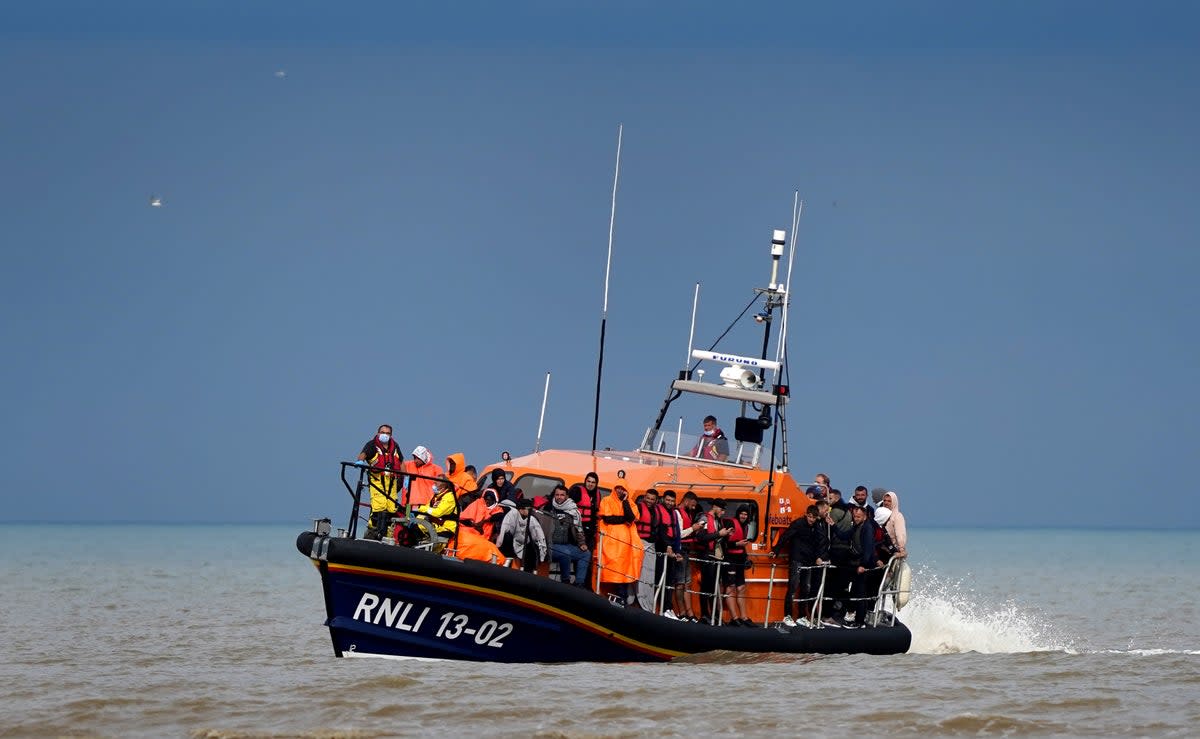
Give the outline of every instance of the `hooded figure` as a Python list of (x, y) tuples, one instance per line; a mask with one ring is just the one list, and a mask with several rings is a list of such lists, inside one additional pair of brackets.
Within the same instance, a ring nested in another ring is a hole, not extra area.
[(610, 494), (600, 501), (598, 531), (601, 536), (598, 541), (598, 563), (601, 582), (624, 585), (636, 581), (641, 573), (643, 554), (642, 542), (637, 533), (636, 517), (624, 485), (616, 485)]
[(459, 528), (457, 546), (455, 553), (456, 557), (463, 560), (475, 560), (501, 564), (505, 561), (505, 557), (495, 545), (486, 537), (469, 525), (464, 525)]
[(424, 446), (417, 446), (413, 451), (410, 459), (404, 462), (402, 468), (403, 472), (409, 475), (421, 475), (421, 478), (410, 477), (408, 482), (407, 497), (407, 504), (416, 506), (427, 505), (433, 497), (435, 479), (423, 479), (445, 477), (445, 471), (439, 466), (432, 463), (432, 453)]
[(546, 560), (547, 544), (542, 526), (531, 515), (531, 501), (523, 500), (516, 503), (507, 500), (500, 503), (507, 511), (501, 524), (498, 537), (501, 551), (513, 553), (517, 561), (529, 572), (536, 563)]
[(465, 455), (461, 453), (456, 453), (446, 457), (446, 476), (455, 486), (456, 497), (461, 500), (463, 496), (477, 491), (477, 485), (475, 480), (466, 470)]
[(901, 512), (898, 494), (892, 491), (886, 491), (882, 498), (882, 506), (891, 511), (890, 515), (886, 522), (885, 528), (896, 548), (896, 556), (906, 557), (907, 553), (906, 548), (907, 538), (905, 518)]
[(459, 518), (463, 523), (477, 526), (483, 536), (491, 541), (495, 540), (494, 532), (496, 524), (502, 519), (507, 510), (497, 502), (495, 491), (490, 488), (464, 508)]

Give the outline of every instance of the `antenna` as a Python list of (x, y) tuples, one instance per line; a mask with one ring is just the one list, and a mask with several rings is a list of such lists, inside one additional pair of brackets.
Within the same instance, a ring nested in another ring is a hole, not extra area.
[(540, 451), (540, 444), (542, 436), (544, 417), (548, 396), (548, 392), (550, 381), (551, 373), (547, 371), (545, 380), (545, 384), (543, 398), (539, 420), (537, 436), (535, 443), (534, 452), (536, 453)]
[(683, 368), (681, 379), (688, 379), (686, 377), (692, 354), (694, 336), (694, 332), (698, 302), (698, 295), (700, 287), (700, 283), (698, 281), (695, 285), (693, 305), (691, 320), (691, 325), (689, 333), (688, 351)]
[(798, 225), (804, 205), (804, 201), (798, 199), (798, 190), (794, 195), (794, 210), (792, 226), (792, 241), (790, 250), (782, 310), (783, 316), (778, 344), (776, 361), (782, 363), (785, 352), (787, 334), (790, 299), (790, 286), (798, 232)]
[(595, 401), (592, 442), (592, 452), (596, 452), (597, 442), (598, 424), (606, 328), (609, 282), (615, 221), (616, 200), (619, 178), (619, 171), (623, 129), (623, 125), (619, 123), (616, 162), (613, 182), (607, 257), (605, 275), (603, 303)]

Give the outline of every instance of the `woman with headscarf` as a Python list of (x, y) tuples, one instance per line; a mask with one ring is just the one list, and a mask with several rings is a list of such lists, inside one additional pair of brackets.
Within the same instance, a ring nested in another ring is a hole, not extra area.
[(888, 491), (884, 495), (880, 505), (892, 511), (885, 525), (886, 530), (896, 548), (896, 556), (903, 558), (907, 556), (906, 545), (907, 541), (906, 524), (905, 519), (900, 510), (898, 494), (892, 491)]

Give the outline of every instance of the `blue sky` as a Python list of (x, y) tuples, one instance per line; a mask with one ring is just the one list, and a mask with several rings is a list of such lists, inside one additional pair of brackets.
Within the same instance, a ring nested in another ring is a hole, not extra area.
[[(600, 446), (635, 446), (684, 357), (693, 283), (702, 283), (696, 344), (708, 345), (767, 279), (770, 230), (789, 226), (793, 190), (806, 200), (793, 281), (791, 463), (798, 476), (827, 471), (837, 487), (886, 486), (900, 491), (911, 525), (1199, 526), (1200, 516), (1142, 502), (1184, 500), (1200, 445), (1198, 306), (1198, 12), (1186, 3), (884, 3), (845, 9), (789, 4), (502, 3), (56, 3), (0, 9), (0, 66), (7, 98), (0, 124), (0, 199), (4, 203), (3, 340), (2, 520), (298, 521), (348, 510), (335, 470), (385, 420), (406, 449), (425, 443), (440, 457), (461, 450), (477, 465), (533, 448), (545, 371), (553, 373), (543, 446), (588, 448), (616, 125), (625, 124), (608, 327)], [(721, 347), (752, 354), (761, 339), (747, 319)], [(688, 426), (698, 427), (703, 407), (686, 408)]]

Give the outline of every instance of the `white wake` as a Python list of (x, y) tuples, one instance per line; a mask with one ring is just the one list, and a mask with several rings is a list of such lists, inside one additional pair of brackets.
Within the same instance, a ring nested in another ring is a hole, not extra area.
[(912, 594), (908, 605), (900, 612), (900, 618), (911, 630), (913, 638), (909, 652), (917, 654), (951, 654), (969, 652), (989, 654), (1052, 651), (1066, 651), (1072, 648), (1071, 642), (1038, 614), (1013, 602), (997, 605), (983, 605), (962, 582), (948, 582), (929, 572), (914, 573)]

